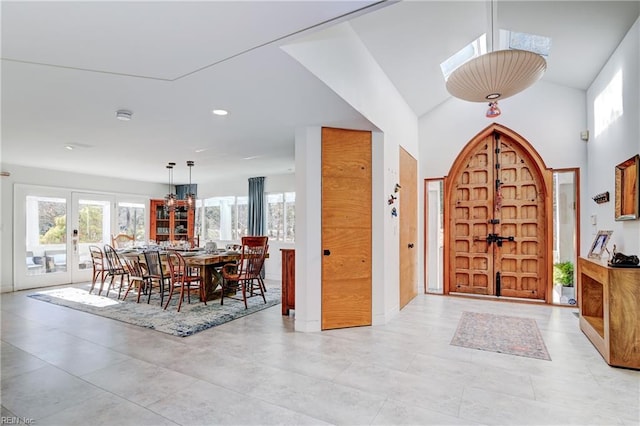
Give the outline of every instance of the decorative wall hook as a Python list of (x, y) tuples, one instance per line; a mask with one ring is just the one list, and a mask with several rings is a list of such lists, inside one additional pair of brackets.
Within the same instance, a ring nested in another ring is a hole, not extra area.
[(393, 217), (397, 217), (398, 215), (397, 210), (394, 206), (391, 211), (392, 218)]
[(598, 204), (600, 204), (605, 203), (610, 201), (610, 196), (608, 190), (607, 192), (601, 193), (594, 196), (591, 198)]
[(395, 193), (399, 192), (399, 191), (401, 188), (400, 184), (396, 183), (395, 185), (394, 192)]
[(397, 198), (398, 197), (396, 197), (392, 194), (391, 194), (388, 200), (388, 204), (391, 205), (392, 205)]

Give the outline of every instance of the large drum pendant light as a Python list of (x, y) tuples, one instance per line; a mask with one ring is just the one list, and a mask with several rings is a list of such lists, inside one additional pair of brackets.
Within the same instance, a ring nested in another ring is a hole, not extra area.
[(500, 50), (487, 53), (472, 59), (462, 65), (452, 72), (446, 83), (446, 87), (450, 94), (465, 101), (478, 102), (497, 101), (514, 95), (529, 87), (542, 77), (546, 69), (546, 60), (541, 56), (532, 52), (521, 50)]
[(494, 50), (494, 39), (498, 39), (494, 25), (497, 15), (496, 0), (491, 0), (488, 35), (489, 52), (471, 59), (458, 67), (450, 74), (446, 82), (446, 87), (449, 93), (455, 97), (472, 102), (491, 102), (495, 108), (493, 116), (499, 115), (499, 108), (496, 112), (497, 101), (514, 95), (529, 87), (542, 77), (547, 67), (545, 59), (540, 55), (530, 51), (513, 49), (507, 50)]

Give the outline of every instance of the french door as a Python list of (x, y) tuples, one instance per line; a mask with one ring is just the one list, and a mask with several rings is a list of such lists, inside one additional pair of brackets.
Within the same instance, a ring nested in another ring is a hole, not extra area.
[(118, 232), (112, 232), (114, 220), (115, 206), (115, 197), (111, 195), (84, 193), (73, 192), (72, 197), (71, 221), (70, 238), (71, 243), (70, 252), (71, 282), (79, 282), (91, 280), (92, 274), (92, 262), (88, 246), (95, 245), (102, 248), (105, 244), (111, 244), (111, 235)]
[(502, 126), (492, 125), (466, 147), (456, 161), (445, 183), (448, 209), (448, 291), (462, 293), (532, 299), (547, 300), (550, 293), (549, 277), (550, 273), (551, 227), (551, 174), (533, 148), (522, 138)]
[(14, 196), (14, 289), (18, 290), (85, 281), (91, 280), (92, 266), (88, 246), (97, 245), (101, 247), (110, 242), (110, 237), (115, 220), (115, 197), (111, 195), (74, 192), (62, 189), (24, 185), (16, 185)]

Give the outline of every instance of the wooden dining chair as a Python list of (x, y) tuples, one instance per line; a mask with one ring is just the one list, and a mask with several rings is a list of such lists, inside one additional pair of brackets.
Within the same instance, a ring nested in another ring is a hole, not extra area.
[(89, 249), (92, 261), (93, 274), (92, 275), (92, 284), (89, 294), (94, 290), (98, 277), (100, 277), (100, 283), (99, 294), (100, 296), (105, 281), (105, 277), (108, 271), (105, 258), (102, 250), (99, 246), (91, 245)]
[(112, 235), (111, 240), (112, 238), (112, 245), (115, 249), (124, 248), (125, 248), (125, 246), (133, 244), (134, 241), (135, 243), (135, 237), (127, 234), (121, 233), (116, 235)]
[(163, 264), (160, 251), (156, 250), (149, 250), (144, 252), (145, 264), (147, 268), (148, 280), (147, 279), (148, 287), (148, 299), (147, 303), (150, 303), (152, 291), (154, 286), (157, 285), (159, 293), (161, 307), (164, 303), (164, 296), (171, 278), (169, 272), (165, 268)]
[(132, 288), (135, 286), (137, 291), (137, 303), (139, 303), (141, 295), (146, 293), (149, 289), (150, 285), (149, 284), (150, 278), (137, 253), (135, 255), (123, 256), (125, 266), (129, 274), (129, 284), (122, 300), (124, 301)]
[(106, 296), (108, 297), (110, 289), (113, 288), (116, 277), (119, 277), (118, 284), (119, 284), (118, 291), (118, 300), (120, 297), (125, 278), (128, 284), (129, 274), (114, 248), (109, 245), (104, 245), (104, 255), (106, 259), (107, 269), (106, 276), (111, 278), (107, 290)]
[[(247, 302), (247, 298), (254, 296), (261, 295), (266, 304), (266, 299), (264, 293), (264, 284), (260, 274), (263, 267), (268, 248), (268, 236), (244, 236), (241, 241), (241, 257), (237, 263), (231, 263), (223, 265), (221, 272), (223, 277), (222, 284), (221, 305), (223, 304), (225, 296), (228, 298), (235, 298), (243, 301), (246, 309), (248, 308)], [(242, 293), (242, 300), (235, 296), (239, 289)]]
[(170, 273), (169, 293), (167, 302), (163, 308), (166, 310), (175, 291), (180, 290), (180, 299), (178, 303), (177, 310), (179, 313), (186, 293), (189, 304), (190, 302), (190, 293), (197, 290), (200, 299), (206, 306), (206, 294), (203, 279), (198, 275), (194, 275), (190, 273), (191, 268), (189, 268), (183, 256), (177, 252), (171, 252), (167, 254), (167, 262), (169, 267)]

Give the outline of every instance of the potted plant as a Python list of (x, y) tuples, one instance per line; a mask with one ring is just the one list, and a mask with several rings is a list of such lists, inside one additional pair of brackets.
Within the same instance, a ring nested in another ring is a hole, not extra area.
[(574, 283), (574, 267), (572, 262), (567, 261), (565, 262), (560, 262), (554, 264), (553, 276), (555, 284), (560, 284), (564, 287), (573, 287)]
[(574, 267), (573, 263), (569, 261), (559, 262), (554, 264), (553, 272), (554, 286), (555, 290), (560, 297), (560, 303), (566, 303), (574, 298)]

